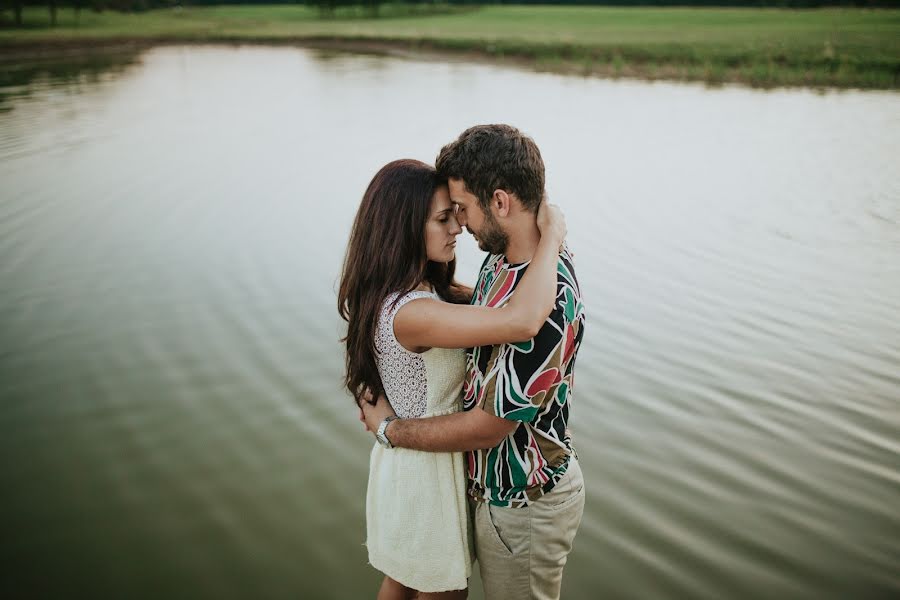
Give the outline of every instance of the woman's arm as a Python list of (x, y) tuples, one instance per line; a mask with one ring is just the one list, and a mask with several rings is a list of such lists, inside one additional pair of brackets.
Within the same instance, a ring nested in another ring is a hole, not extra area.
[(405, 347), (412, 350), (430, 347), (460, 348), (529, 340), (536, 335), (553, 308), (557, 289), (557, 267), (559, 247), (564, 239), (566, 230), (561, 211), (555, 206), (542, 203), (538, 216), (538, 225), (542, 235), (535, 253), (522, 279), (508, 303), (500, 308), (452, 304), (430, 299), (412, 300), (399, 310), (394, 321), (395, 337)]

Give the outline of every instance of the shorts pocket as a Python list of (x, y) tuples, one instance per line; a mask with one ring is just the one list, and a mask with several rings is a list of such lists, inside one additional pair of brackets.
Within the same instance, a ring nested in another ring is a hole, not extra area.
[(492, 540), (498, 548), (503, 550), (507, 556), (513, 556), (513, 551), (510, 544), (504, 540), (497, 526), (495, 513), (498, 511), (498, 508), (486, 503), (484, 507), (484, 512), (486, 524), (486, 528)]
[(558, 503), (549, 505), (547, 508), (552, 511), (557, 512), (561, 512), (583, 500), (585, 495), (585, 489), (583, 483), (580, 488), (568, 497), (563, 499)]
[(562, 476), (556, 484), (554, 488), (537, 501), (540, 505), (541, 503), (545, 509), (552, 511), (561, 511), (579, 502), (579, 498), (583, 500), (585, 493), (584, 480), (580, 466), (575, 460), (572, 460), (567, 471)]

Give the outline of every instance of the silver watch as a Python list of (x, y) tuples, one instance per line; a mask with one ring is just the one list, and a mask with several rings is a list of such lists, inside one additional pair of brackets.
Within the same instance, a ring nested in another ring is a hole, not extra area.
[(399, 418), (400, 417), (394, 416), (389, 416), (382, 421), (378, 428), (376, 434), (376, 438), (379, 443), (387, 449), (394, 448), (390, 441), (387, 437), (385, 432), (387, 427), (390, 422)]

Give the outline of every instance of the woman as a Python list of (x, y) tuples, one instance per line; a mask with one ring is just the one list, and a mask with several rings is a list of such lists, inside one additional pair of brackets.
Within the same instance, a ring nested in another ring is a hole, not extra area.
[[(473, 292), (455, 281), (455, 238), (461, 231), (446, 185), (432, 167), (415, 160), (397, 160), (386, 165), (375, 175), (364, 195), (351, 232), (340, 285), (338, 310), (347, 323), (346, 386), (357, 399), (368, 389), (376, 396), (384, 392), (398, 416), (409, 418), (453, 413), (461, 410), (460, 393), (465, 372), (465, 347), (529, 340), (551, 312), (556, 292), (557, 253), (566, 231), (559, 209), (542, 205), (537, 224), (543, 235), (526, 273), (509, 302), (502, 309), (467, 305)], [(472, 562), (471, 541), (465, 493), (466, 479), (462, 453), (428, 453), (396, 448), (388, 450), (376, 443), (371, 453), (366, 509), (369, 562), (385, 574), (378, 596), (379, 600), (417, 598), (465, 598)]]

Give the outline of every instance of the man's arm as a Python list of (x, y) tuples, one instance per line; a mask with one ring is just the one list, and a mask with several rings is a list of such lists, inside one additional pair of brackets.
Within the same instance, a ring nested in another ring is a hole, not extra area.
[[(518, 422), (491, 415), (477, 407), (469, 411), (433, 417), (410, 419), (397, 419), (388, 424), (385, 434), (393, 446), (417, 450), (439, 452), (464, 451), (491, 448), (496, 446), (518, 426)], [(377, 403), (373, 406), (366, 402), (362, 403), (367, 428), (371, 431), (376, 431), (383, 420), (394, 413), (384, 396), (379, 396)]]

